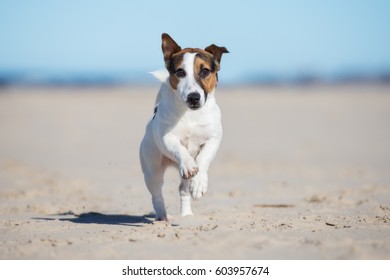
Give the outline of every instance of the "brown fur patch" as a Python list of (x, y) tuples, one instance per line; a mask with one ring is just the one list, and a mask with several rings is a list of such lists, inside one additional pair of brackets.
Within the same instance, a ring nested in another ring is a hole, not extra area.
[[(206, 56), (202, 53), (198, 53), (195, 58), (194, 67), (194, 74), (196, 79), (201, 86), (205, 93), (207, 94), (211, 93), (214, 89), (217, 83), (217, 66), (214, 60), (210, 55), (206, 55)], [(210, 72), (208, 76), (204, 77), (202, 75), (202, 70), (207, 68)]]
[(221, 62), (221, 58), (224, 52), (225, 53), (229, 53), (229, 52), (225, 47), (221, 47), (217, 46), (214, 44), (213, 44), (204, 49), (206, 50), (205, 51), (212, 54), (218, 63), (219, 63)]
[(181, 48), (168, 34), (164, 33), (162, 35), (162, 45), (161, 45), (165, 63), (167, 68), (168, 68), (169, 63), (172, 56), (174, 54), (180, 51), (182, 49)]
[(169, 77), (171, 86), (173, 89), (177, 89), (177, 86), (180, 80), (181, 79), (177, 78), (175, 74), (177, 69), (178, 69), (181, 64), (183, 60), (184, 52), (181, 52), (173, 55), (172, 56), (167, 66), (167, 70), (168, 70), (170, 75)]
[(179, 84), (179, 80), (176, 76), (176, 75), (171, 73), (169, 77), (170, 83), (172, 88), (176, 90), (177, 88), (178, 82)]

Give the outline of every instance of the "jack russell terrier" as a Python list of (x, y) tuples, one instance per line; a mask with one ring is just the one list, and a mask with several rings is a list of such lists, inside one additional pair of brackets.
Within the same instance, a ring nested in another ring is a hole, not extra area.
[(221, 55), (229, 51), (224, 47), (219, 47), (213, 44), (203, 50), (198, 48), (181, 48), (168, 34), (162, 33), (162, 50), (167, 71), (153, 73), (162, 83), (156, 99), (154, 115), (147, 125), (140, 149), (140, 159), (146, 185), (152, 197), (152, 201), (156, 216), (156, 221), (169, 221), (165, 206), (162, 189), (165, 169), (171, 165), (178, 167), (182, 179), (179, 187), (180, 199), (180, 211), (182, 216), (193, 215), (191, 207), (191, 196), (195, 199), (202, 197), (207, 191), (208, 185), (208, 177), (207, 173), (210, 163), (214, 159), (222, 138), (221, 113), (215, 99), (214, 92), (217, 85), (218, 77), (217, 73), (220, 69)]

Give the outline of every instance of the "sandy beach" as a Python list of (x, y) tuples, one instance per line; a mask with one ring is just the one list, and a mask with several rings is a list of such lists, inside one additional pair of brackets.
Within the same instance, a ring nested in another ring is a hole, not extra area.
[(370, 85), (346, 86), (267, 87), (217, 88), (217, 101), (222, 111), (224, 134), (221, 147), (209, 173), (209, 190), (205, 197), (193, 203), (194, 217), (179, 217), (178, 175), (175, 169), (169, 170), (164, 189), (168, 213), (174, 217), (172, 224), (155, 223), (149, 194), (145, 186), (138, 158), (138, 149), (147, 122), (152, 115), (154, 102), (158, 87), (90, 88), (0, 88), (0, 259), (390, 259), (390, 87)]

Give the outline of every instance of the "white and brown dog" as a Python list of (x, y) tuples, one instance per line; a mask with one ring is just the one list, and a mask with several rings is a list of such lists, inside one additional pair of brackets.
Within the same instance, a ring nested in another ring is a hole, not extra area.
[(165, 75), (160, 72), (154, 75), (163, 81), (156, 100), (154, 116), (147, 125), (145, 135), (140, 146), (140, 159), (146, 185), (152, 196), (152, 201), (156, 216), (156, 220), (169, 220), (165, 207), (162, 190), (165, 169), (171, 165), (178, 167), (182, 178), (179, 189), (180, 195), (180, 208), (182, 216), (193, 215), (191, 207), (191, 196), (198, 199), (207, 192), (208, 184), (208, 177), (207, 173), (210, 163), (214, 158), (219, 147), (222, 136), (221, 115), (220, 110), (216, 103), (214, 93), (217, 84), (222, 54), (228, 52), (225, 47), (219, 47), (213, 44), (203, 50), (196, 48), (187, 48), (183, 49), (165, 32), (162, 36), (162, 50), (167, 71)]

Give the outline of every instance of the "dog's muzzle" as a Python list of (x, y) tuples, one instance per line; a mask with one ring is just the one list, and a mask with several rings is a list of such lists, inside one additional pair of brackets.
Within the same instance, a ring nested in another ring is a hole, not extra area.
[(196, 109), (200, 108), (201, 104), (200, 105), (201, 95), (197, 92), (192, 92), (187, 96), (187, 100), (186, 102), (189, 108), (194, 109)]

